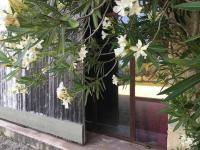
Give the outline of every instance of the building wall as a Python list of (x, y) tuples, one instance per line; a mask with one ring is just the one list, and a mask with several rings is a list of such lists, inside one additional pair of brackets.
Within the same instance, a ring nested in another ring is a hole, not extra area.
[(169, 124), (168, 127), (168, 133), (167, 146), (167, 150), (177, 150), (177, 148), (183, 148), (180, 150), (187, 150), (185, 149), (189, 150), (190, 149), (190, 145), (194, 142), (193, 141), (191, 138), (187, 138), (185, 134), (184, 128), (182, 127), (177, 130), (174, 132), (173, 130), (176, 124), (175, 123), (173, 124)]
[(173, 130), (175, 126), (175, 124), (169, 124), (168, 127), (168, 132), (167, 147), (168, 147), (167, 150), (176, 149), (176, 148), (181, 146), (181, 135), (185, 134), (184, 133), (184, 132), (183, 128), (178, 129), (177, 131), (173, 132)]

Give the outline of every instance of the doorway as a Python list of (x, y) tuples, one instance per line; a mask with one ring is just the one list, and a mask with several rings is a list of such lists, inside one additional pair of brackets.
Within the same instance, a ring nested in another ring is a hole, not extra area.
[[(134, 61), (132, 60), (129, 65), (129, 69), (131, 76), (131, 82), (124, 87), (122, 86), (117, 86), (112, 84), (112, 75), (118, 72), (118, 67), (115, 68), (111, 75), (106, 78), (105, 81), (106, 90), (103, 93), (103, 98), (97, 100), (90, 97), (88, 100), (86, 107), (86, 127), (88, 131), (93, 131), (115, 137), (129, 141), (143, 143), (150, 146), (156, 146), (160, 148), (167, 149), (167, 114), (161, 113), (161, 110), (165, 108), (165, 105), (160, 102), (161, 97), (157, 97), (157, 93), (161, 86), (155, 85), (151, 82), (146, 82), (137, 80), (137, 73)], [(110, 67), (108, 63), (108, 68)], [(112, 66), (112, 62), (110, 65)]]

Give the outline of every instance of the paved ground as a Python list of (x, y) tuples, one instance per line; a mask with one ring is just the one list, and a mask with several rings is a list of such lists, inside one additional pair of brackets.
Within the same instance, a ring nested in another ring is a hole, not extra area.
[(13, 140), (4, 136), (0, 136), (0, 150), (34, 150), (28, 146), (18, 142), (16, 142)]
[[(152, 148), (139, 145), (127, 142), (119, 139), (93, 133), (89, 133), (87, 137), (88, 141), (86, 145), (83, 146), (81, 145), (76, 144), (72, 142), (68, 142), (54, 136), (36, 131), (29, 128), (22, 127), (12, 123), (1, 120), (0, 121), (0, 135), (5, 135), (10, 138), (8, 138), (1, 136), (0, 137), (0, 150), (157, 150)], [(21, 143), (26, 143), (30, 145), (32, 147), (29, 147)], [(19, 142), (14, 142), (17, 141)]]
[[(69, 144), (67, 150), (131, 150), (148, 150), (142, 146), (138, 145), (136, 145), (123, 141), (117, 139), (111, 138), (104, 136), (95, 136), (95, 139), (93, 136), (95, 135), (89, 135), (92, 136), (92, 139), (90, 139), (90, 143), (87, 144), (89, 145), (84, 146), (80, 146), (76, 145), (76, 146), (70, 144), (70, 147)], [(0, 136), (0, 150), (37, 150), (30, 147), (29, 146), (19, 142), (17, 142), (10, 138), (8, 138), (4, 136)], [(97, 141), (98, 139), (98, 143)], [(151, 150), (153, 150), (152, 148)]]

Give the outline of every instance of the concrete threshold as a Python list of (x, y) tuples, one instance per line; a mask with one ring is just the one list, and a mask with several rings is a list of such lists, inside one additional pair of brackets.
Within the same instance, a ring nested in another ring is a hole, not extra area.
[[(32, 148), (38, 150), (148, 150), (143, 146), (127, 142), (119, 139), (93, 133), (90, 133), (88, 137), (88, 141), (86, 145), (82, 146), (56, 137), (51, 135), (47, 134), (28, 128), (17, 125), (3, 120), (0, 120), (0, 130), (1, 134), (13, 139), (15, 141), (28, 145)], [(152, 149), (150, 150), (154, 150), (156, 149)]]

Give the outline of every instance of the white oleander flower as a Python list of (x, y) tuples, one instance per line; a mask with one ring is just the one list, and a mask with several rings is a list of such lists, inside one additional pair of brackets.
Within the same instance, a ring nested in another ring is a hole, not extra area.
[(118, 6), (114, 6), (113, 10), (114, 12), (119, 14), (121, 16), (128, 16), (129, 13), (131, 8), (132, 8), (133, 4), (133, 2), (137, 1), (135, 0), (115, 0), (115, 1), (117, 5)]
[(142, 9), (143, 8), (139, 5), (139, 1), (137, 0), (117, 0), (115, 1), (117, 5), (117, 7), (116, 5), (113, 9), (114, 12), (119, 14), (121, 16), (128, 16), (135, 15), (139, 15)]
[(129, 13), (130, 17), (132, 15), (139, 15), (141, 12), (142, 8), (139, 4), (138, 0), (137, 1), (133, 3), (132, 7), (130, 9)]
[(27, 68), (25, 69), (29, 69), (29, 65), (34, 62), (38, 59), (39, 52), (34, 48), (32, 48), (28, 50), (27, 51), (24, 56), (22, 62), (22, 67)]
[(73, 62), (72, 66), (73, 64), (73, 69), (76, 69), (77, 68), (77, 64), (78, 63), (74, 62)]
[(5, 12), (11, 13), (11, 8), (8, 0), (5, 0), (1, 3), (0, 8), (0, 32), (6, 32), (7, 30), (6, 26), (5, 21), (4, 21), (7, 15)]
[(138, 40), (138, 44), (137, 42), (136, 46), (132, 46), (130, 49), (136, 52), (134, 54), (136, 60), (141, 56), (145, 57), (143, 58), (146, 59), (147, 55), (145, 52), (145, 50), (147, 50), (149, 46), (149, 44), (142, 46), (142, 44), (141, 40)]
[(65, 8), (65, 5), (62, 3), (58, 1), (57, 3), (57, 7), (60, 11), (64, 10), (62, 9)]
[(70, 108), (68, 106), (68, 104), (71, 102), (72, 98), (69, 93), (67, 88), (64, 86), (63, 82), (60, 82), (59, 87), (57, 89), (57, 98), (61, 100), (66, 109)]
[(4, 46), (8, 48), (13, 49), (17, 48), (17, 44), (15, 43), (11, 43), (5, 42)]
[(104, 30), (105, 29), (109, 29), (112, 25), (112, 24), (109, 18), (107, 17), (105, 17), (102, 24)]
[(117, 86), (118, 84), (118, 79), (114, 74), (112, 77), (112, 83)]
[(28, 40), (29, 42), (30, 37), (26, 38), (27, 37), (22, 37), (21, 41), (20, 42), (16, 44), (16, 48), (19, 49), (24, 49), (28, 44)]
[[(44, 40), (42, 40), (38, 42), (38, 38), (34, 38), (34, 39), (32, 37), (29, 36), (27, 41), (27, 39), (23, 39), (23, 40), (21, 44), (24, 45), (24, 48), (26, 46), (27, 43), (35, 44), (33, 47), (33, 48), (42, 49), (42, 44), (44, 42)], [(36, 42), (37, 42), (37, 43)], [(36, 43), (36, 44), (35, 43)]]
[(102, 30), (102, 38), (103, 40), (109, 35), (107, 33)]
[(24, 47), (24, 45), (20, 44), (16, 44), (16, 48), (19, 49), (23, 49)]
[(20, 27), (20, 24), (18, 18), (17, 19), (17, 14), (16, 13), (13, 15), (9, 14), (4, 18), (4, 22), (5, 26), (13, 26)]
[(15, 87), (12, 91), (17, 94), (23, 93), (21, 94), (27, 94), (28, 92), (28, 90), (25, 84), (22, 84), (16, 83)]
[(4, 23), (0, 21), (0, 32), (3, 33), (1, 32), (6, 32), (7, 30), (7, 29)]
[(86, 49), (86, 48), (85, 44), (82, 48), (81, 46), (81, 49), (78, 55), (79, 55), (79, 56), (78, 60), (82, 62), (83, 62), (86, 56), (86, 55), (88, 52)]
[(190, 149), (192, 144), (194, 144), (194, 139), (192, 138), (187, 137), (186, 135), (182, 135), (180, 139), (181, 141), (181, 146), (186, 149)]
[[(43, 44), (44, 40), (41, 40), (41, 41), (37, 43), (34, 47), (36, 47), (38, 49), (42, 49), (43, 47), (42, 46), (42, 42)], [(38, 40), (38, 39), (37, 38), (37, 40)]]
[(127, 41), (126, 39), (127, 35), (122, 36), (124, 35), (119, 35), (121, 36), (117, 37), (118, 41), (118, 45), (121, 47), (125, 48), (126, 47), (128, 42)]
[(121, 34), (118, 38), (117, 36), (118, 42), (119, 47), (115, 49), (114, 50), (115, 54), (117, 57), (120, 56), (124, 56), (125, 54), (125, 47), (126, 47), (128, 43), (126, 39), (126, 35), (122, 36)]
[(38, 39), (37, 38), (33, 39), (33, 38), (29, 36), (28, 38), (22, 37), (22, 39), (19, 44), (16, 45), (16, 48), (20, 49), (24, 49), (28, 44), (35, 44), (34, 46), (30, 47), (30, 49), (26, 51), (22, 60), (22, 67), (27, 68), (25, 69), (29, 69), (29, 65), (37, 60), (40, 53), (40, 52), (37, 50), (42, 49), (42, 44), (43, 40), (42, 40), (38, 42)]
[(67, 101), (63, 101), (62, 104), (64, 105), (65, 109), (69, 109), (69, 103)]
[[(32, 48), (42, 49), (42, 42), (43, 44), (44, 40), (42, 40), (38, 42), (38, 39), (37, 38), (33, 39), (32, 37), (28, 36), (28, 38), (24, 37), (22, 37), (22, 39), (17, 45), (16, 43), (16, 48), (20, 49), (24, 49), (29, 43), (31, 44), (35, 44)], [(39, 42), (36, 44), (34, 43)]]
[(46, 74), (48, 72), (49, 68), (48, 66), (46, 67), (45, 67), (41, 69), (42, 73), (42, 74)]
[(116, 57), (123, 56), (124, 51), (124, 47), (120, 47), (115, 49), (114, 48), (114, 52)]

